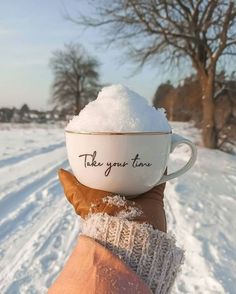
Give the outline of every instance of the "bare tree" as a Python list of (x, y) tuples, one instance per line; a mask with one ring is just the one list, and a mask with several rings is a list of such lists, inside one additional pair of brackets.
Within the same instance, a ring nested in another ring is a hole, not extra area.
[(150, 0), (119, 0), (113, 1), (101, 0), (95, 10), (94, 17), (81, 15), (74, 21), (80, 24), (92, 27), (98, 27), (103, 26), (107, 29), (106, 33), (108, 43), (115, 43), (119, 42), (124, 47), (128, 48), (128, 52), (134, 59), (142, 65), (149, 61), (156, 59), (169, 62), (177, 59), (180, 65), (182, 59), (188, 59), (191, 63), (197, 74), (200, 82), (202, 91), (203, 117), (202, 125), (203, 131), (203, 140), (206, 147), (212, 148), (216, 148), (217, 138), (214, 116), (215, 107), (214, 92), (214, 83), (218, 61), (225, 55), (236, 56), (236, 6), (235, 1), (223, 0), (168, 0), (164, 1)]
[(51, 101), (58, 106), (58, 107), (72, 112), (78, 114), (85, 104), (96, 97), (99, 86), (98, 81), (99, 77), (98, 70), (98, 62), (94, 59), (88, 56), (80, 45), (76, 44), (67, 44), (64, 49), (55, 51), (50, 61), (50, 66), (52, 69), (54, 76), (54, 80), (52, 86), (52, 94)]

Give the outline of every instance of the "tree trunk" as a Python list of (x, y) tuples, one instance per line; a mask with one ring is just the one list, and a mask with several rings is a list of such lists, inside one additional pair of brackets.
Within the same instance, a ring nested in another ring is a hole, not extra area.
[(174, 119), (174, 101), (177, 99), (174, 99), (175, 97), (174, 98), (172, 94), (169, 99), (170, 99), (170, 110), (169, 114), (170, 118), (170, 121), (173, 121)]
[(78, 75), (76, 77), (76, 85), (75, 100), (75, 111), (76, 113), (74, 114), (78, 115), (81, 109), (81, 100), (80, 102), (81, 98), (81, 77), (82, 76)]
[(76, 95), (75, 99), (76, 97), (75, 109), (76, 113), (74, 114), (78, 115), (81, 109), (80, 104), (80, 93), (78, 92), (77, 91)]
[(202, 126), (202, 132), (203, 142), (205, 147), (213, 149), (217, 147), (217, 135), (215, 123), (215, 116), (214, 118), (215, 111), (214, 90), (214, 75), (208, 75), (204, 77), (201, 77), (202, 91), (202, 107), (203, 111)]

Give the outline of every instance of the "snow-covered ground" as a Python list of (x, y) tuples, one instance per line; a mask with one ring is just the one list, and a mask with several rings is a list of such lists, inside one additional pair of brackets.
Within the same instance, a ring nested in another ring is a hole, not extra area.
[[(0, 127), (0, 278), (0, 293), (16, 294), (21, 293), (41, 294), (45, 293), (59, 272), (73, 248), (80, 230), (80, 220), (65, 199), (57, 178), (57, 171), (59, 167), (68, 168), (64, 140), (63, 129), (55, 126), (33, 126), (25, 128), (19, 125), (2, 125)], [(236, 156), (199, 147), (198, 152), (198, 159), (193, 169), (184, 175), (168, 183), (166, 190), (166, 207), (169, 230), (175, 234), (179, 244), (186, 249), (186, 261), (173, 291), (174, 294), (185, 293), (235, 293), (236, 269)], [(184, 123), (173, 123), (174, 131), (187, 137), (199, 144), (200, 138), (197, 130)], [(172, 156), (171, 168), (176, 168), (185, 162), (190, 151), (183, 147), (177, 150)]]

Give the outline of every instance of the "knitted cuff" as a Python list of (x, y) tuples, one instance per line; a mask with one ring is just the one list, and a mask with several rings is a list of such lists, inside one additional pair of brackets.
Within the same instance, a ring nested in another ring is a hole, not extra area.
[(142, 224), (124, 219), (110, 216), (106, 214), (92, 214), (84, 221), (82, 229), (82, 234), (86, 235), (93, 238), (98, 242), (122, 259), (131, 269), (135, 271), (150, 288), (155, 293), (161, 294), (170, 293), (172, 287), (183, 260), (184, 251), (175, 245), (175, 239), (172, 235), (156, 230), (149, 224)]

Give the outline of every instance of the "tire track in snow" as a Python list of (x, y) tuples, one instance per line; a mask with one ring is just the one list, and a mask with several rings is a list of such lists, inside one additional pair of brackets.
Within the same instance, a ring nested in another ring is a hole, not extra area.
[[(52, 201), (57, 199), (58, 195), (55, 195), (54, 199), (47, 197), (47, 190), (52, 188), (58, 184), (58, 180), (54, 177), (53, 179), (48, 181), (42, 188), (41, 190), (36, 192), (32, 194), (26, 202), (16, 211), (14, 211), (14, 216), (9, 217), (4, 220), (0, 226), (0, 242), (4, 242), (4, 246), (8, 242), (14, 242), (19, 236), (19, 231), (23, 230), (24, 232), (32, 223), (32, 221), (35, 221), (46, 206), (50, 205)], [(13, 234), (14, 239), (11, 238)], [(17, 236), (16, 233), (14, 233), (17, 232)]]
[(33, 157), (46, 153), (51, 152), (57, 149), (65, 146), (64, 140), (63, 142), (58, 143), (31, 150), (32, 151), (27, 152), (14, 156), (13, 156), (0, 160), (0, 168), (7, 166), (9, 167), (11, 165), (21, 162), (30, 158), (32, 159)]
[(55, 164), (59, 157), (60, 158), (66, 157), (65, 149), (63, 145), (62, 147), (57, 148), (52, 151), (45, 154), (39, 154), (33, 158), (29, 158), (21, 162), (19, 162), (13, 166), (8, 167), (7, 164), (4, 168), (0, 169), (0, 183), (2, 192), (0, 194), (0, 199), (4, 198), (6, 194), (10, 193), (12, 191), (19, 190), (19, 187), (38, 177), (38, 173), (45, 173), (46, 169), (50, 168), (50, 166)]
[[(46, 184), (37, 193), (45, 196), (43, 197), (37, 196), (38, 200), (36, 204), (37, 214), (32, 213), (24, 221), (20, 229), (8, 242), (4, 243), (6, 251), (0, 265), (1, 269), (0, 288), (8, 293), (31, 293), (30, 288), (34, 289), (37, 288), (38, 292), (33, 291), (32, 293), (42, 293), (42, 284), (45, 287), (51, 284), (64, 262), (66, 255), (70, 252), (78, 233), (78, 220), (69, 204), (67, 203), (62, 194), (61, 188), (55, 175), (52, 181), (49, 179), (48, 184)], [(36, 276), (43, 281), (40, 286), (37, 282)], [(15, 248), (20, 248), (16, 255)], [(10, 244), (14, 244), (14, 248), (11, 248)], [(61, 262), (58, 262), (58, 258), (61, 258)], [(55, 268), (51, 268), (54, 263)], [(46, 270), (50, 267), (50, 271)]]
[(9, 258), (6, 260), (8, 261), (1, 272), (0, 285), (2, 293), (38, 293), (40, 294), (46, 292), (47, 286), (48, 288), (64, 263), (66, 256), (72, 249), (79, 231), (79, 226), (78, 219), (74, 216), (70, 206), (66, 204), (63, 198), (57, 203), (58, 204), (51, 207), (51, 209), (45, 211), (47, 217), (42, 214), (41, 216), (31, 229), (31, 237), (19, 249), (16, 255), (9, 262)]
[(5, 195), (3, 199), (0, 200), (0, 214), (3, 219), (6, 216), (11, 212), (16, 210), (21, 206), (19, 205), (24, 205), (24, 202), (26, 198), (27, 198), (34, 193), (40, 190), (42, 185), (45, 185), (48, 181), (48, 179), (53, 177), (57, 174), (57, 170), (62, 167), (66, 165), (67, 161), (67, 159), (63, 159), (65, 160), (60, 160), (60, 162), (55, 164), (54, 166), (49, 168), (48, 170), (44, 171), (44, 174), (39, 177), (28, 184), (24, 186), (18, 190), (16, 190)]
[[(76, 239), (79, 229), (78, 217), (75, 216), (73, 210), (63, 197), (62, 191), (57, 178), (57, 168), (68, 166), (64, 145), (60, 139), (58, 144), (52, 144), (45, 148), (43, 147), (26, 152), (17, 156), (13, 154), (13, 159), (5, 158), (0, 163), (0, 184), (2, 189), (0, 204), (0, 213), (1, 219), (0, 236), (1, 240), (0, 245), (0, 293), (16, 294), (19, 293), (46, 293), (46, 289), (52, 282), (65, 261), (66, 256), (69, 254)], [(50, 136), (49, 141), (55, 142), (55, 138)], [(49, 135), (45, 132), (45, 139)]]

